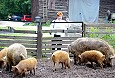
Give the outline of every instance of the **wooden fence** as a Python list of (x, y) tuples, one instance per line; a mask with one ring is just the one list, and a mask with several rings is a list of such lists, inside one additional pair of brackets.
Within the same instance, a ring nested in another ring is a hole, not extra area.
[[(83, 22), (81, 27), (82, 31), (74, 29), (72, 31), (71, 29), (65, 30), (41, 30), (39, 33), (39, 27), (38, 25), (38, 29), (37, 33), (36, 31), (20, 30), (14, 30), (14, 33), (3, 33), (5, 34), (1, 33), (0, 36), (0, 49), (5, 48), (3, 47), (8, 47), (10, 45), (14, 43), (20, 43), (24, 45), (27, 49), (29, 55), (36, 56), (41, 57), (39, 56), (47, 57), (51, 56), (51, 54), (56, 50), (52, 50), (52, 48), (61, 48), (63, 50), (67, 50), (67, 46), (73, 41), (80, 37), (86, 36), (87, 37), (104, 37), (103, 39), (107, 40), (115, 49), (115, 24), (85, 24), (84, 26)], [(70, 32), (70, 35), (65, 37), (53, 37), (49, 34), (52, 32), (60, 32), (69, 34)], [(40, 33), (42, 33), (41, 38), (42, 42), (39, 42), (40, 41), (39, 34)], [(72, 32), (73, 34), (77, 34), (77, 36), (71, 36)], [(62, 40), (60, 41), (53, 41), (52, 43), (52, 40)], [(63, 44), (61, 45), (51, 45), (53, 44)], [(15, 37), (14, 35), (10, 35), (10, 36), (7, 34), (15, 34)], [(22, 36), (18, 36), (18, 34), (23, 34)], [(44, 34), (48, 35), (49, 36), (44, 36)], [(41, 44), (39, 45), (38, 47), (38, 42), (39, 44), (40, 43), (43, 43)], [(39, 47), (41, 45), (41, 48), (39, 48)], [(73, 23), (75, 23), (74, 21)], [(40, 51), (41, 49), (41, 53)]]
[[(46, 37), (42, 37), (42, 53), (44, 57), (48, 57), (51, 56), (52, 53), (56, 50), (58, 49), (56, 48), (61, 48), (61, 50), (63, 50), (67, 51), (67, 46), (72, 42), (78, 38), (81, 37), (85, 36), (84, 35), (84, 26), (83, 22), (66, 22), (68, 24), (69, 24), (73, 25), (73, 23), (76, 27), (72, 28), (71, 27), (67, 29), (69, 30), (48, 30), (50, 29), (46, 30), (42, 30), (43, 35), (44, 34), (57, 33), (57, 32), (61, 33), (65, 33), (66, 36), (64, 37), (55, 37), (51, 36), (51, 35), (47, 37), (46, 35)], [(65, 22), (51, 22), (54, 23), (65, 23)], [(79, 25), (78, 29), (77, 29), (77, 25)], [(55, 48), (55, 50), (52, 50), (52, 48)], [(56, 45), (51, 45), (53, 44), (58, 44)], [(73, 36), (71, 35), (74, 34)], [(60, 44), (62, 45), (57, 45)]]
[(9, 26), (7, 30), (6, 28), (4, 29), (0, 29), (0, 50), (4, 48), (5, 47), (7, 47), (14, 43), (20, 43), (24, 45), (25, 46), (26, 46), (28, 53), (28, 54), (33, 55), (35, 55), (36, 57), (37, 52), (36, 54), (37, 48), (36, 49), (37, 43), (37, 35), (36, 31), (26, 30), (14, 30), (12, 33), (12, 28), (9, 29)]

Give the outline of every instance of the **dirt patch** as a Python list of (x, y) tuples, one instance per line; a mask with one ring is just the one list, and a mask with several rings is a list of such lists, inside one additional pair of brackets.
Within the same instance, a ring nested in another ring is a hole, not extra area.
[[(52, 63), (50, 59), (41, 59), (38, 61), (38, 65), (36, 71), (36, 75), (31, 75), (28, 73), (27, 72), (26, 77), (23, 78), (115, 78), (115, 65), (114, 63), (113, 67), (109, 67), (102, 69), (100, 67), (96, 67), (96, 70), (91, 68), (87, 65), (74, 65), (72, 61), (71, 63), (71, 67), (70, 69), (66, 68), (68, 69), (61, 69), (61, 65), (60, 64), (57, 68), (57, 71), (53, 72), (52, 69)], [(0, 74), (0, 78), (13, 78), (13, 73), (11, 72), (6, 72), (4, 69), (3, 72), (1, 68), (2, 73), (1, 71)], [(113, 62), (115, 62), (114, 60)]]

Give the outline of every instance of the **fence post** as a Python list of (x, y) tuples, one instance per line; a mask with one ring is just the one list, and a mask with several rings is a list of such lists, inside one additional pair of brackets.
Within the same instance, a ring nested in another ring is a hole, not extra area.
[(35, 18), (37, 25), (37, 56), (38, 58), (42, 58), (42, 36), (41, 29), (42, 31), (41, 21), (41, 17), (37, 16)]
[(82, 37), (85, 37), (86, 33), (85, 34), (86, 30), (85, 32), (86, 27), (83, 21), (82, 23)]

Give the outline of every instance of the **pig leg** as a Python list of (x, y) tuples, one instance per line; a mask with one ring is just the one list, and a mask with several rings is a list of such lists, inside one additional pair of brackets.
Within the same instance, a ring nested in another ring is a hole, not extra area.
[(54, 62), (53, 71), (53, 72), (57, 70), (56, 69), (57, 64), (60, 64), (58, 62)]
[(62, 70), (64, 66), (64, 63), (60, 63), (62, 64)]
[(67, 67), (70, 68), (70, 65), (68, 64), (67, 63)]
[(54, 71), (56, 71), (55, 67), (55, 63), (54, 61), (53, 70)]
[(30, 74), (32, 74), (32, 70), (30, 70)]
[(16, 78), (17, 74), (15, 74), (14, 73), (13, 78)]
[(7, 62), (6, 67), (6, 71), (9, 71), (9, 64)]
[(7, 63), (6, 71), (11, 71), (12, 65), (13, 65), (11, 61), (10, 63)]
[(100, 64), (100, 65), (103, 70), (103, 64)]
[(93, 69), (96, 69), (92, 61), (91, 64), (91, 65)]
[(25, 72), (28, 70), (24, 69), (21, 73), (22, 78), (24, 76), (25, 78)]
[(112, 64), (111, 63), (107, 63), (108, 68), (109, 67), (112, 67)]
[(35, 69), (33, 67), (33, 73), (31, 69), (30, 71), (30, 75), (35, 75)]
[(67, 60), (67, 67), (70, 68), (70, 60)]
[(33, 68), (34, 74), (35, 76), (35, 69), (37, 68)]
[(8, 58), (7, 60), (6, 65), (6, 71), (9, 71), (11, 62)]
[(79, 54), (77, 51), (74, 55), (74, 65), (77, 65), (78, 63), (78, 58), (79, 60), (78, 56)]
[(64, 62), (64, 66), (66, 66), (64, 68), (66, 69), (67, 64), (68, 63)]
[(98, 63), (103, 70), (103, 62), (99, 61), (98, 62)]
[(74, 53), (74, 65), (78, 64), (76, 63), (77, 59), (77, 57)]
[(70, 62), (67, 60), (65, 63), (65, 70), (67, 66), (69, 69), (70, 67)]

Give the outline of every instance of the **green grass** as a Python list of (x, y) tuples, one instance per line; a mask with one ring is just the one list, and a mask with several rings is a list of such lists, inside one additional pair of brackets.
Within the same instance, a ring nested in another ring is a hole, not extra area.
[(18, 27), (20, 26), (14, 26), (16, 27), (12, 27), (16, 30), (29, 30), (36, 31), (37, 30), (37, 26), (22, 26)]
[(8, 26), (0, 26), (0, 29), (8, 29)]
[(115, 23), (115, 19), (113, 22), (111, 19), (110, 23)]
[[(31, 30), (36, 31), (37, 30), (37, 26), (14, 26), (13, 28), (16, 30)], [(8, 26), (0, 26), (0, 29), (4, 29), (8, 30)]]
[(34, 34), (29, 34), (25, 33), (27, 34), (21, 33), (8, 33), (4, 34), (0, 34), (0, 35), (13, 36), (30, 36), (33, 37), (31, 36), (35, 37), (38, 35)]

